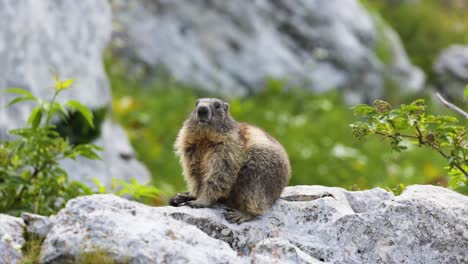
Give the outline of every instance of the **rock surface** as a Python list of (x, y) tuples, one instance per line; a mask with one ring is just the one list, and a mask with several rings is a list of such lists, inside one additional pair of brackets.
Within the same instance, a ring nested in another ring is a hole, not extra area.
[(49, 217), (34, 214), (30, 213), (22, 213), (21, 217), (26, 227), (26, 232), (33, 235), (38, 238), (42, 239), (46, 237), (53, 225), (53, 216)]
[[(72, 0), (54, 0), (45, 2), (32, 0), (21, 1), (11, 0), (1, 0), (0, 5), (0, 24), (5, 26), (0, 27), (0, 90), (9, 87), (16, 87), (28, 89), (39, 98), (50, 99), (54, 93), (53, 84), (53, 72), (57, 71), (62, 79), (73, 78), (77, 80), (71, 89), (65, 90), (57, 99), (61, 101), (75, 99), (93, 108), (105, 107), (110, 104), (111, 100), (109, 85), (103, 66), (102, 57), (103, 50), (109, 41), (111, 32), (111, 10), (106, 0), (85, 0), (77, 2)], [(31, 108), (15, 107), (1, 112), (1, 127), (7, 129), (16, 128), (24, 124)], [(2, 105), (6, 105), (7, 99), (2, 94)]]
[(25, 243), (23, 236), (24, 228), (24, 223), (22, 219), (14, 217), (7, 215), (0, 214), (0, 263), (17, 263), (23, 256), (21, 248)]
[(457, 45), (453, 45), (442, 51), (436, 60), (433, 67), (434, 71), (436, 74), (438, 84), (437, 87), (442, 93), (450, 98), (450, 99), (459, 101), (462, 97), (464, 88), (468, 83), (468, 46)]
[[(62, 79), (75, 78), (77, 82), (70, 88), (61, 93), (57, 99), (62, 102), (71, 99), (77, 100), (93, 109), (110, 108), (111, 100), (111, 93), (108, 80), (103, 67), (102, 54), (110, 39), (111, 31), (111, 8), (106, 0), (84, 0), (80, 1), (66, 0), (37, 1), (33, 0), (18, 1), (13, 0), (1, 0), (0, 5), (0, 52), (0, 92), (7, 87), (17, 87), (30, 90), (37, 97), (47, 100), (51, 98), (53, 93), (53, 71), (57, 71)], [(91, 177), (99, 178), (102, 183), (110, 182), (111, 177), (126, 179), (134, 177), (141, 181), (149, 181), (149, 172), (130, 155), (132, 160), (125, 160), (122, 156), (127, 157), (129, 152), (133, 153), (123, 130), (105, 121), (101, 138), (96, 143), (106, 148), (103, 158), (104, 162), (91, 161), (84, 159), (75, 164), (68, 163), (64, 164), (72, 179), (87, 180)], [(5, 139), (7, 130), (24, 126), (32, 106), (22, 103), (10, 108), (3, 109), (13, 96), (0, 94), (0, 139)]]
[[(413, 90), (421, 89), (424, 83), (424, 73), (411, 65), (396, 34), (384, 24), (378, 25), (357, 0), (305, 0), (277, 1), (259, 0), (241, 4), (234, 1), (160, 1), (111, 0), (116, 21), (114, 46), (120, 56), (141, 62), (153, 69), (163, 69), (180, 81), (228, 95), (244, 95), (257, 91), (263, 87), (266, 77), (283, 78), (293, 85), (299, 85), (319, 92), (337, 88), (343, 88), (348, 102), (353, 103), (372, 100), (383, 95), (384, 81), (388, 78), (397, 82), (400, 86)], [(384, 43), (386, 50), (381, 50), (391, 61), (384, 62), (378, 58), (377, 51), (378, 42)]]
[(43, 245), (41, 263), (59, 263), (78, 259), (81, 254), (98, 249), (108, 253), (113, 259), (133, 263), (166, 262), (174, 263), (393, 263), (468, 263), (468, 197), (440, 187), (416, 185), (408, 187), (399, 197), (378, 188), (366, 191), (352, 192), (343, 189), (317, 186), (304, 186), (286, 187), (282, 197), (272, 209), (259, 219), (239, 225), (228, 223), (222, 216), (223, 209), (220, 204), (213, 209), (194, 209), (186, 207), (150, 207), (109, 195), (94, 195), (71, 200), (63, 210), (52, 219), (53, 225)]

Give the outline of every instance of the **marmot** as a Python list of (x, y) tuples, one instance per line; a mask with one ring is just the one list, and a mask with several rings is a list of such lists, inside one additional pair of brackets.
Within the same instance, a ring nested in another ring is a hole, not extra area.
[(176, 153), (181, 163), (185, 180), (188, 186), (189, 192), (177, 194), (170, 199), (170, 204), (174, 206), (186, 205), (197, 208), (208, 207), (217, 202), (222, 202), (230, 208), (223, 214), (230, 223), (241, 223), (252, 219), (268, 210), (280, 196), (282, 191), (289, 181), (291, 172), (289, 160), (286, 151), (279, 142), (262, 130), (249, 124), (236, 122), (229, 113), (229, 104), (219, 99), (211, 98), (197, 99), (195, 108), (186, 121), (178, 134), (175, 144)]

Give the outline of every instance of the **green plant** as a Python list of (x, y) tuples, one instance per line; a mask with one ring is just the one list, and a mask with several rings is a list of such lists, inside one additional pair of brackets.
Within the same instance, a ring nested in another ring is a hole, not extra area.
[(458, 124), (458, 120), (454, 117), (446, 115), (433, 115), (428, 113), (424, 99), (420, 99), (406, 105), (402, 105), (397, 109), (393, 109), (389, 103), (381, 100), (376, 100), (373, 107), (368, 105), (359, 105), (353, 108), (355, 114), (362, 115), (365, 120), (351, 124), (352, 129), (355, 136), (360, 139), (364, 139), (372, 135), (377, 135), (389, 141), (393, 151), (399, 152), (403, 150), (407, 150), (412, 144), (421, 147), (427, 147), (433, 150), (444, 158), (448, 164), (447, 168), (451, 177), (450, 182), (450, 187), (462, 193), (468, 194), (468, 160), (467, 156), (468, 148), (468, 142), (467, 140), (468, 132), (465, 126)]
[(77, 101), (71, 100), (62, 104), (56, 101), (57, 96), (64, 90), (69, 88), (73, 83), (73, 79), (61, 81), (55, 76), (55, 92), (50, 101), (44, 101), (35, 97), (28, 91), (17, 88), (6, 89), (6, 93), (13, 93), (19, 96), (10, 101), (8, 106), (25, 101), (35, 101), (36, 107), (32, 110), (27, 122), (27, 127), (8, 131), (16, 138), (10, 141), (0, 142), (0, 212), (16, 215), (23, 211), (27, 211), (45, 215), (51, 214), (62, 208), (69, 199), (81, 195), (93, 193), (90, 189), (81, 183), (76, 181), (68, 182), (67, 177), (67, 172), (60, 167), (59, 161), (65, 159), (76, 159), (76, 157), (81, 156), (91, 159), (99, 159), (99, 155), (95, 152), (102, 149), (92, 144), (84, 144), (72, 145), (65, 139), (59, 136), (51, 120), (57, 115), (67, 116), (69, 110), (80, 112), (89, 124), (93, 127), (93, 116), (90, 110)]
[(40, 257), (41, 248), (44, 240), (44, 238), (41, 238), (35, 235), (29, 234), (26, 231), (25, 235), (26, 241), (22, 248), (23, 256), (19, 263), (22, 264), (34, 264), (39, 263)]
[(98, 188), (97, 193), (103, 194), (107, 193), (111, 193), (131, 199), (142, 203), (156, 205), (161, 203), (159, 197), (163, 193), (159, 189), (154, 186), (149, 186), (140, 184), (133, 178), (129, 183), (119, 179), (112, 179), (112, 182), (110, 188), (108, 188), (104, 185), (100, 183), (97, 179), (94, 179), (94, 182)]
[[(113, 264), (117, 263), (109, 253), (103, 250), (99, 249), (95, 249), (94, 251), (83, 253), (76, 258), (76, 263), (83, 264), (92, 264), (96, 263), (105, 264)], [(123, 261), (117, 262), (122, 264), (129, 263), (129, 261)]]

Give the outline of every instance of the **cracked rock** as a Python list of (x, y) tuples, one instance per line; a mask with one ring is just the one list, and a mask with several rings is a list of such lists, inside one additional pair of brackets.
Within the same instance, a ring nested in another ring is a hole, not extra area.
[(0, 263), (6, 263), (11, 264), (18, 263), (23, 256), (21, 248), (25, 244), (25, 240), (23, 236), (24, 228), (24, 223), (21, 218), (13, 217), (8, 215), (0, 214)]
[(366, 191), (352, 192), (339, 188), (316, 186), (300, 186), (286, 187), (282, 197), (304, 197), (315, 198), (293, 201), (281, 199), (264, 215), (252, 221), (238, 225), (229, 223), (222, 217), (223, 205), (217, 205), (213, 208), (195, 209), (184, 207), (150, 207), (110, 195), (96, 195), (77, 198), (68, 202), (67, 206), (54, 217), (53, 226), (43, 245), (41, 263), (61, 263), (65, 260), (78, 259), (81, 254), (98, 249), (108, 253), (114, 260), (132, 263), (164, 262), (177, 263), (362, 263), (466, 263), (468, 259), (468, 197), (441, 187), (425, 185), (408, 186), (399, 197), (378, 188)]

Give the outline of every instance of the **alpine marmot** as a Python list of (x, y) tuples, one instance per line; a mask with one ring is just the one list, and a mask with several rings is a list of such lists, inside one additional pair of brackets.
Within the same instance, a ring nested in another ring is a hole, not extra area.
[(188, 186), (189, 192), (176, 194), (170, 201), (170, 205), (177, 206), (186, 205), (197, 208), (208, 207), (217, 202), (223, 203), (229, 207), (224, 215), (230, 223), (241, 223), (252, 219), (266, 212), (280, 196), (290, 177), (291, 172), (289, 160), (286, 151), (279, 142), (262, 130), (249, 124), (236, 122), (229, 113), (229, 104), (221, 100), (213, 98), (204, 98), (196, 101), (196, 106), (184, 124), (177, 137), (175, 145), (176, 153), (180, 159), (185, 180)]

